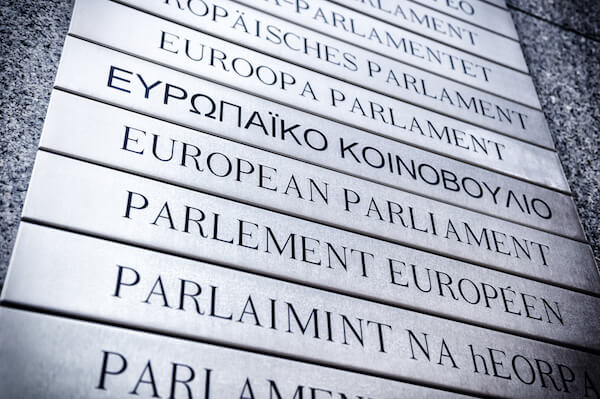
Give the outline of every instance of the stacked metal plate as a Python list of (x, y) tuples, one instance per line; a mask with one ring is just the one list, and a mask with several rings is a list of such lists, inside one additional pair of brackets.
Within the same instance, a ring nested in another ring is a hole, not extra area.
[(598, 397), (600, 393), (600, 276), (582, 228), (504, 0), (163, 0), (76, 0), (0, 306), (0, 384), (5, 397), (52, 398), (75, 397), (373, 399), (408, 397)]

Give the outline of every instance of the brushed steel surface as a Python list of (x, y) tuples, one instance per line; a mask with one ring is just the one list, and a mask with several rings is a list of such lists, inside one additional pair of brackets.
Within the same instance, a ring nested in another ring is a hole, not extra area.
[[(481, 58), (398, 27), (331, 2), (324, 0), (274, 1), (256, 1), (255, 6), (321, 32), (358, 45), (365, 48), (406, 62), (418, 67), (435, 72), (462, 82), (498, 83), (500, 78), (512, 76), (526, 82), (531, 82), (531, 78), (527, 75), (528, 68), (523, 57), (518, 55), (513, 59), (504, 59), (508, 67)], [(234, 0), (250, 5), (252, 0)], [(462, 66), (462, 59), (467, 64), (467, 72)], [(450, 62), (451, 58), (457, 62)]]
[[(350, 191), (342, 193), (332, 188), (328, 190), (328, 206), (317, 191), (325, 188), (299, 179), (295, 181), (298, 191), (291, 184), (287, 195), (280, 186), (277, 191), (270, 190), (273, 182), (266, 177), (261, 181), (266, 188), (251, 191), (233, 181), (216, 187), (218, 193), (235, 193), (235, 198), (255, 202), (265, 199), (261, 206), (272, 206), (316, 220), (459, 259), (487, 265), (493, 268), (591, 292), (600, 292), (600, 280), (589, 245), (509, 223), (443, 204), (421, 199), (415, 205), (410, 198), (397, 191), (392, 199), (401, 202), (397, 206), (390, 202), (389, 206), (378, 197), (362, 197), (359, 212), (353, 204), (348, 205), (349, 213), (339, 201), (341, 195), (356, 199)], [(308, 229), (307, 237), (314, 237), (318, 230), (320, 237), (334, 237), (343, 232), (313, 223), (232, 201), (39, 151), (23, 212), (24, 217), (57, 226), (68, 226), (74, 229), (152, 246), (158, 245), (175, 252), (211, 242), (198, 235), (201, 225), (219, 237), (220, 224), (232, 225), (236, 219), (260, 221), (255, 224), (286, 226), (286, 230)], [(386, 217), (388, 212), (399, 213), (403, 206), (403, 225), (395, 213), (391, 224)], [(377, 207), (383, 218), (373, 217)], [(215, 214), (230, 215), (224, 220)], [(224, 174), (225, 169), (219, 168), (218, 173)], [(436, 230), (427, 222), (436, 224)]]
[[(507, 5), (505, 0), (480, 0), (484, 3), (489, 3), (505, 9), (507, 9)], [(475, 0), (476, 2), (478, 1), (476, 0)]]
[[(436, 154), (441, 153), (568, 192), (543, 115), (538, 111), (522, 125), (528, 135), (481, 120), (476, 123), (518, 138), (506, 137), (348, 84), (138, 11), (117, 2), (78, 0), (70, 33), (163, 65), (159, 65), (68, 36), (57, 79), (53, 93), (0, 308), (0, 394), (9, 397), (204, 397), (347, 399), (413, 397), (460, 397), (444, 390), (495, 397), (598, 396), (600, 336), (600, 279), (589, 245), (548, 232), (585, 240), (572, 199), (564, 194)], [(160, 4), (122, 0), (158, 14), (194, 26), (190, 7), (206, 5), (208, 14), (196, 28), (244, 45), (343, 79), (354, 79), (379, 92), (385, 86), (372, 86), (367, 75), (340, 74), (329, 59), (311, 61), (225, 26), (241, 17), (308, 36), (311, 32), (228, 1), (217, 3), (201, 0)], [(361, 23), (381, 23), (324, 0), (285, 0), (282, 8), (311, 4)], [(310, 36), (388, 67), (384, 58), (324, 36)], [(420, 165), (412, 179), (406, 164), (401, 176), (393, 170), (395, 153)], [(189, 40), (211, 54), (196, 61), (181, 44)], [(422, 76), (441, 87), (445, 80), (408, 66), (405, 71)], [(288, 107), (284, 104), (372, 131), (375, 135)], [(478, 16), (491, 5), (475, 0), (443, 0), (477, 5)], [(85, 319), (113, 326), (18, 310), (14, 307)], [(416, 120), (426, 121), (430, 134), (415, 131)], [(448, 88), (460, 87), (464, 94), (479, 92), (448, 81)], [(344, 140), (354, 142), (356, 151), (342, 151)], [(468, 120), (467, 115), (443, 109), (448, 116)], [(234, 0), (267, 9), (272, 4)], [(494, 80), (498, 70), (526, 76), (494, 64)], [(103, 104), (68, 92), (76, 93), (121, 107)], [(365, 115), (361, 104), (370, 104), (371, 117)], [(446, 127), (440, 137), (433, 123)]]
[[(115, 3), (83, 0), (75, 10), (70, 29), (70, 33), (195, 75), (238, 87), (253, 93), (261, 93), (273, 100), (302, 107), (313, 112), (330, 114), (345, 122), (377, 125), (402, 124), (402, 115), (420, 113), (431, 117), (432, 112), (369, 90), (358, 87), (255, 51)], [(543, 112), (523, 107), (524, 113), (477, 100), (468, 100), (468, 108), (456, 99), (451, 106), (447, 101), (440, 102), (454, 119), (460, 115), (463, 120), (467, 115), (471, 123), (495, 130), (507, 135), (552, 149), (553, 144)], [(508, 82), (516, 83), (516, 79), (501, 83), (505, 90)], [(389, 109), (393, 109), (394, 116), (389, 115)], [(448, 98), (441, 93), (439, 99)], [(447, 120), (451, 118), (438, 115)]]
[[(525, 96), (521, 93), (508, 101), (501, 97), (506, 96), (501, 89), (492, 95), (487, 93), (366, 50), (352, 44), (333, 38), (252, 8), (257, 3), (251, 2), (246, 5), (227, 0), (214, 3), (204, 0), (210, 8), (214, 7), (220, 16), (212, 19), (210, 12), (203, 16), (190, 2), (181, 8), (175, 3), (156, 3), (139, 0), (124, 0), (123, 3), (231, 42), (245, 46), (285, 60), (350, 82), (435, 111), (448, 113), (451, 109), (448, 101), (440, 101), (440, 94), (444, 88), (450, 93), (455, 104), (459, 94), (467, 102), (472, 98), (478, 99), (526, 114), (535, 112), (527, 107), (539, 109), (541, 106), (536, 96)], [(495, 44), (495, 48), (510, 51), (511, 47), (501, 42)], [(517, 42), (505, 38), (517, 51), (521, 51)], [(90, 7), (84, 2), (80, 2), (80, 7)], [(95, 7), (102, 8), (102, 4), (94, 3)], [(469, 118), (470, 114), (464, 112), (464, 118)], [(518, 105), (514, 102), (525, 104), (528, 107)], [(456, 109), (452, 114), (458, 115)], [(252, 29), (247, 26), (257, 26)]]
[[(499, 35), (491, 31), (466, 22), (408, 0), (329, 0), (341, 6), (353, 9), (358, 12), (383, 20), (395, 26), (448, 45), (503, 65), (526, 65), (522, 51), (518, 42), (513, 39)], [(484, 20), (480, 21), (485, 24)]]
[[(289, 256), (289, 249), (278, 255), (272, 240), (270, 252), (217, 241), (208, 245), (197, 245), (187, 253), (198, 259), (215, 262), (250, 272), (286, 280), (425, 313), (542, 340), (600, 351), (600, 335), (599, 298), (563, 289), (399, 246), (360, 238), (349, 233), (328, 236), (312, 235), (313, 239), (325, 240), (333, 246), (323, 250), (305, 253), (307, 260), (302, 262), (302, 246), (298, 244), (296, 260)], [(58, 311), (76, 311), (69, 299), (80, 296), (96, 303), (93, 297), (103, 298), (102, 293), (113, 286), (115, 272), (121, 271), (124, 281), (131, 281), (135, 273), (117, 266), (136, 267), (150, 265), (165, 271), (167, 275), (184, 270), (194, 273), (196, 269), (204, 270), (207, 276), (219, 275), (224, 268), (108, 241), (23, 222), (20, 229), (3, 295), (5, 300), (38, 306)], [(155, 246), (170, 251), (155, 235)], [(191, 279), (195, 281), (207, 281), (203, 273)], [(136, 240), (132, 230), (127, 240)], [(233, 272), (226, 272), (225, 276), (238, 276)], [(56, 292), (65, 297), (56, 300)], [(223, 231), (221, 237), (225, 237), (230, 231)], [(246, 232), (257, 233), (257, 229), (250, 229)], [(113, 311), (104, 311), (108, 317)], [(311, 241), (315, 249), (320, 246)], [(321, 265), (313, 264), (317, 258)]]
[[(255, 110), (266, 123), (270, 123), (271, 113), (281, 119), (318, 129), (323, 126), (332, 131), (364, 133), (344, 125), (340, 125), (313, 115), (175, 71), (68, 36), (55, 83), (57, 87), (95, 98), (192, 127), (202, 127), (220, 120), (226, 120), (235, 127), (238, 117), (235, 108), (227, 104), (222, 114), (222, 104), (229, 103), (243, 107), (242, 123), (247, 123)], [(568, 192), (568, 187), (556, 153), (516, 140), (414, 107), (415, 114), (397, 114), (393, 125), (362, 117), (349, 113), (355, 125), (372, 132), (428, 150), (447, 155)], [(344, 110), (317, 103), (312, 107), (309, 99), (306, 104), (319, 115), (336, 120), (345, 119)], [(287, 101), (293, 107), (299, 107), (298, 101)], [(257, 88), (256, 94), (265, 95), (265, 90)], [(280, 96), (284, 101), (287, 97), (284, 91)], [(225, 80), (221, 83), (227, 85), (230, 81)], [(149, 91), (145, 88), (154, 85)]]
[[(394, 198), (397, 190), (272, 153), (269, 144), (274, 138), (262, 134), (260, 145), (265, 151), (208, 135), (64, 93), (58, 94), (49, 107), (40, 146), (53, 151), (127, 170), (194, 188), (249, 201), (284, 211), (300, 212), (290, 204), (291, 198), (270, 195), (267, 199), (259, 192), (271, 193), (270, 187), (278, 187), (280, 192), (295, 193), (290, 184), (292, 177), (299, 182), (315, 181), (322, 191), (343, 192), (344, 188), (379, 198)], [(355, 150), (366, 159), (361, 177), (378, 180), (388, 185), (492, 216), (580, 240), (586, 240), (571, 197), (563, 194), (443, 158), (412, 150), (397, 165), (402, 174), (390, 173), (389, 166), (395, 164), (373, 149), (367, 140), (365, 152)], [(323, 154), (319, 164), (355, 174), (356, 166), (348, 166), (339, 155), (335, 158)], [(320, 133), (310, 132), (305, 136), (308, 142), (316, 148), (324, 148), (328, 143)], [(245, 135), (244, 129), (228, 130), (220, 134), (234, 138)], [(230, 164), (234, 165), (240, 176), (224, 173)], [(421, 197), (410, 196), (414, 203), (422, 202)], [(239, 186), (242, 191), (229, 189), (230, 185)], [(436, 207), (436, 202), (429, 201), (427, 207)], [(344, 158), (352, 158), (351, 152), (345, 152)], [(411, 159), (415, 163), (414, 172), (411, 166)], [(302, 216), (312, 217), (310, 212)], [(303, 189), (298, 194), (306, 194)]]
[(62, 278), (50, 277), (41, 289), (20, 290), (25, 300), (19, 302), (36, 308), (56, 310), (71, 315), (222, 344), (334, 366), (451, 389), (504, 397), (563, 397), (565, 389), (582, 397), (585, 387), (600, 381), (600, 357), (593, 355), (531, 340), (307, 287), (195, 262), (178, 263), (175, 267), (160, 256), (131, 257), (100, 267), (89, 263), (101, 257), (87, 257), (84, 252), (82, 259), (69, 265), (74, 274), (61, 274)]
[(395, 398), (399, 396), (434, 398), (462, 398), (466, 396), (443, 391), (299, 362), (206, 344), (198, 343), (130, 330), (0, 307), (0, 355), (3, 360), (0, 364), (0, 383), (3, 395), (9, 398), (51, 399), (125, 397), (157, 397), (178, 399), (251, 398), (292, 398), (295, 393), (298, 398), (324, 399)]
[[(496, 7), (483, 1), (473, 0), (411, 0), (411, 1), (431, 8), (478, 26), (485, 28), (512, 38), (516, 40), (519, 39), (512, 19), (508, 10)], [(497, 0), (503, 2), (503, 0)]]

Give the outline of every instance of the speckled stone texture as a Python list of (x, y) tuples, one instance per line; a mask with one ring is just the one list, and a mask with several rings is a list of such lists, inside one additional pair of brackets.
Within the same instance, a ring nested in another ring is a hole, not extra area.
[[(522, 41), (522, 45), (560, 156), (587, 234), (596, 254), (600, 254), (600, 134), (600, 77), (598, 73), (600, 56), (600, 19), (596, 1), (572, 0), (509, 0), (508, 3)], [(2, 84), (0, 95), (0, 288), (4, 280), (45, 114), (71, 12), (72, 2), (68, 0), (0, 0), (0, 68)]]
[[(599, 72), (600, 54), (600, 42), (556, 26), (516, 10), (511, 10), (521, 41), (522, 47), (547, 120), (551, 131), (582, 222), (588, 238), (595, 252), (597, 264), (600, 264), (600, 76)], [(600, 19), (595, 22), (600, 25)]]
[(511, 9), (520, 11), (541, 19), (594, 40), (600, 40), (600, 1), (596, 0), (507, 0), (507, 4)]
[(48, 102), (65, 36), (68, 29), (72, 6), (69, 0), (41, 1), (15, 0), (0, 0), (0, 76), (1, 80), (0, 101), (0, 288), (4, 280), (35, 156)]

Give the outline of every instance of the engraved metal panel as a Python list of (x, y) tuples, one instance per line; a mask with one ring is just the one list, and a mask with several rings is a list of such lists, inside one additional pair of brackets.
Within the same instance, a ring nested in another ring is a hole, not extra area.
[[(483, 1), (473, 0), (411, 0), (411, 1), (431, 8), (481, 27), (485, 28), (514, 39), (518, 41), (518, 35), (509, 12), (507, 10), (496, 7)], [(381, 0), (385, 2), (389, 1), (394, 5), (394, 0)]]
[[(57, 87), (123, 106), (142, 113), (150, 113), (161, 118), (192, 127), (207, 129), (207, 125), (225, 120), (233, 126), (248, 122), (254, 111), (261, 113), (261, 118), (270, 119), (272, 113), (282, 120), (325, 131), (364, 133), (287, 107), (152, 64), (99, 46), (93, 45), (68, 36), (56, 81)], [(463, 160), (566, 191), (568, 187), (556, 153), (431, 113), (414, 107), (409, 115), (398, 114), (392, 124), (348, 114), (364, 129), (401, 141)], [(336, 112), (343, 113), (335, 107), (331, 109), (316, 105), (311, 107), (325, 117), (336, 119)], [(236, 124), (239, 118), (232, 104), (244, 109), (243, 121)], [(281, 98), (291, 98), (282, 91)], [(291, 106), (297, 106), (297, 101), (290, 101)], [(373, 140), (377, 139), (366, 135), (364, 139)], [(149, 91), (144, 87), (154, 85)]]
[[(73, 270), (72, 278), (57, 279), (52, 273), (44, 276), (45, 283), (36, 290), (22, 290), (19, 299), (7, 293), (7, 299), (45, 310), (59, 310), (63, 313), (207, 341), (211, 343), (223, 344), (371, 373), (484, 395), (508, 397), (562, 397), (566, 389), (581, 397), (589, 384), (600, 382), (600, 357), (593, 355), (502, 333), (290, 283), (195, 262), (178, 263), (175, 268), (160, 256), (130, 257), (124, 262), (96, 267), (78, 262), (69, 265)], [(555, 382), (553, 386), (539, 381), (547, 377), (535, 365), (543, 361), (541, 370), (549, 372)]]
[[(218, 242), (223, 229), (229, 229), (229, 236), (233, 235), (239, 220), (251, 221), (260, 226), (268, 226), (308, 237), (321, 237), (322, 242), (346, 233), (310, 222), (227, 200), (39, 151), (23, 213), (25, 218), (57, 226), (67, 226), (76, 230), (154, 247), (159, 246), (175, 253), (194, 253), (201, 246), (211, 247)], [(284, 200), (289, 211), (389, 240), (459, 259), (469, 260), (502, 270), (544, 281), (592, 292), (600, 293), (600, 277), (597, 272), (590, 247), (586, 244), (501, 221), (439, 203), (428, 209), (429, 201), (423, 200), (411, 205), (402, 202), (404, 225), (394, 216), (392, 224), (385, 218), (372, 217), (376, 207), (387, 219), (388, 213), (401, 212), (393, 203), (382, 203), (380, 198), (367, 196), (361, 199), (361, 211), (356, 213), (356, 204), (348, 204), (349, 213), (338, 201), (342, 193), (329, 190), (329, 205), (314, 206), (323, 202), (317, 189), (323, 190), (323, 186), (313, 186), (311, 182), (295, 181), (295, 185), (306, 195), (304, 200), (299, 199), (294, 188), (287, 194), (266, 189), (255, 190), (268, 207), (274, 201), (279, 207)], [(215, 192), (231, 189), (239, 199), (259, 197), (234, 182), (225, 185), (220, 182)], [(273, 188), (269, 172), (265, 171), (262, 185)], [(346, 191), (349, 201), (356, 198), (351, 191)], [(399, 200), (402, 194), (397, 192), (393, 198)], [(265, 239), (264, 228), (260, 238)], [(304, 245), (312, 246), (310, 239)], [(219, 256), (228, 255), (220, 251)]]
[(175, 398), (266, 398), (289, 397), (321, 399), (366, 398), (391, 399), (399, 396), (433, 398), (460, 398), (464, 396), (435, 389), (314, 365), (201, 343), (197, 343), (124, 329), (17, 310), (2, 308), (0, 312), (0, 358), (0, 385), (6, 398), (64, 398), (150, 397)]
[[(58, 92), (57, 100), (50, 105), (40, 146), (56, 152), (194, 188), (252, 202), (257, 205), (311, 217), (310, 212), (300, 212), (291, 203), (293, 198), (307, 197), (308, 190), (292, 188), (296, 183), (311, 182), (320, 190), (326, 195), (331, 192), (347, 190), (380, 198), (394, 198), (396, 190), (270, 153), (269, 144), (274, 138), (262, 134), (264, 151), (221, 139), (63, 93)], [(353, 147), (343, 155), (348, 158), (362, 156), (367, 167), (361, 175), (371, 179), (383, 175), (382, 182), (410, 192), (414, 192), (510, 221), (581, 240), (585, 239), (573, 201), (569, 196), (485, 171), (437, 156), (428, 155), (422, 158), (412, 150), (393, 162), (372, 147), (369, 141), (362, 151)], [(314, 131), (304, 134), (304, 139), (315, 148), (325, 148), (329, 144), (322, 134)], [(349, 168), (338, 158), (319, 160), (323, 166), (355, 172), (356, 166)], [(287, 196), (269, 195), (265, 198), (260, 192), (272, 193), (275, 188)], [(226, 172), (230, 165), (236, 165), (235, 175)], [(392, 174), (387, 167), (395, 165), (399, 168)], [(244, 135), (243, 131), (232, 134), (233, 138)], [(412, 203), (423, 202), (417, 196)], [(339, 143), (344, 148), (353, 143)], [(428, 202), (428, 206), (435, 207), (436, 202)], [(315, 212), (321, 212), (316, 203)], [(381, 171), (377, 176), (373, 171)]]
[[(335, 77), (436, 111), (448, 113), (452, 110), (451, 115), (465, 119), (476, 116), (465, 112), (459, 116), (456, 109), (459, 101), (467, 105), (472, 97), (477, 101), (473, 108), (481, 110), (479, 100), (491, 104), (527, 115), (535, 111), (513, 103), (518, 102), (538, 109), (542, 108), (536, 96), (525, 96), (521, 93), (508, 101), (411, 66), (407, 65), (291, 23), (246, 6), (229, 1), (220, 1), (214, 5), (207, 3), (210, 7), (216, 7), (219, 17), (212, 18), (210, 12), (203, 16), (190, 2), (182, 9), (174, 3), (155, 3), (137, 0), (126, 0), (125, 3), (201, 31), (285, 60)], [(84, 9), (82, 19), (101, 13), (105, 5), (97, 2), (89, 5), (80, 2), (80, 7)], [(164, 47), (168, 50), (173, 47), (172, 38), (167, 31)], [(447, 100), (442, 100), (443, 89), (451, 95), (454, 109)], [(252, 32), (248, 31), (247, 24), (259, 27)], [(519, 44), (506, 38), (519, 51)], [(504, 90), (498, 90), (495, 95), (505, 96)], [(495, 49), (503, 49), (503, 45), (499, 42)], [(88, 22), (81, 22), (85, 27)]]
[[(214, 249), (199, 248), (193, 255), (199, 259), (227, 264), (238, 269), (300, 283), (442, 317), (558, 343), (600, 351), (600, 343), (597, 338), (600, 333), (599, 298), (563, 289), (395, 245), (369, 240), (346, 234), (327, 238), (328, 242), (321, 241), (324, 237), (313, 235), (309, 242), (315, 247), (298, 245), (295, 253), (291, 248), (294, 239), (282, 253), (277, 253), (283, 241), (278, 230), (273, 230), (268, 253), (252, 248), (251, 235), (257, 232), (247, 222), (245, 246), (216, 240)], [(29, 292), (61, 292), (68, 296), (84, 282), (111, 282), (116, 271), (134, 275), (130, 270), (118, 267), (134, 267), (138, 265), (153, 264), (165, 271), (194, 270), (200, 266), (207, 269), (207, 273), (219, 275), (219, 268), (146, 250), (23, 222), (19, 232), (4, 295), (8, 301), (28, 303), (34, 296)], [(319, 252), (316, 239), (320, 241), (327, 250)], [(55, 276), (69, 276), (58, 282)], [(45, 306), (39, 297), (36, 305)], [(101, 289), (107, 290), (108, 283), (103, 283)], [(227, 231), (220, 231), (221, 237), (226, 237)], [(86, 288), (87, 283), (80, 288), (91, 294)]]
[(512, 77), (531, 84), (531, 78), (527, 75), (528, 69), (522, 54), (516, 55), (515, 59), (504, 60), (510, 67), (500, 65), (419, 35), (366, 15), (324, 0), (302, 0), (297, 7), (297, 2), (267, 1), (253, 2), (249, 0), (234, 0), (267, 11), (273, 14), (345, 41), (358, 44), (362, 47), (448, 77), (457, 81), (490, 85)]
[[(376, 18), (384, 4), (402, 4), (448, 20), (449, 16), (403, 0), (377, 0), (378, 9), (336, 0), (163, 2), (78, 0), (44, 130), (0, 307), (0, 394), (9, 397), (204, 397), (346, 399), (414, 397), (460, 397), (445, 390), (486, 397), (528, 397), (597, 396), (600, 388), (600, 277), (580, 225), (542, 113), (496, 96), (540, 108), (529, 76), (527, 68), (515, 42), (480, 29), (485, 38), (474, 56), (390, 25)], [(515, 31), (502, 0), (434, 0), (436, 8), (473, 11), (465, 19), (481, 26), (481, 15), (500, 17), (485, 28)], [(316, 57), (271, 41), (287, 32), (295, 39), (319, 42)], [(390, 89), (390, 78), (400, 72), (407, 92)], [(448, 105), (442, 93), (459, 93), (463, 103)], [(387, 46), (373, 38), (385, 31)], [(405, 104), (379, 92), (419, 105)], [(345, 7), (364, 9), (370, 17)], [(255, 8), (286, 18), (286, 22)]]
[[(159, 18), (144, 14), (118, 4), (102, 1), (98, 3), (81, 3), (87, 6), (75, 9), (70, 32), (75, 35), (203, 77), (240, 88), (253, 93), (259, 93), (272, 99), (289, 105), (298, 106), (315, 113), (333, 115), (340, 120), (361, 126), (402, 125), (403, 115), (419, 113), (431, 118), (432, 112), (338, 80), (216, 38)], [(439, 102), (448, 107), (447, 113), (465, 119), (467, 115), (472, 122), (517, 138), (553, 149), (553, 142), (542, 112), (527, 108), (527, 113), (516, 110), (505, 109), (501, 106), (469, 99), (466, 106), (459, 106), (459, 100), (453, 101), (454, 107), (446, 102)], [(89, 4), (98, 4), (102, 6), (89, 13), (83, 12)], [(135, 28), (130, 27), (135, 20)], [(506, 81), (501, 84), (506, 89)], [(440, 115), (441, 119), (451, 119)]]
[(408, 0), (381, 0), (375, 1), (353, 0), (348, 1), (338, 0), (332, 0), (339, 5), (350, 8), (360, 13), (372, 16), (404, 29), (479, 56), (503, 65), (510, 65), (505, 57), (510, 58), (513, 63), (524, 64), (523, 54), (517, 41), (465, 22)]
[[(508, 9), (507, 5), (505, 0), (480, 0), (481, 2), (488, 3), (492, 4), (505, 9)], [(476, 3), (479, 1), (475, 0)]]

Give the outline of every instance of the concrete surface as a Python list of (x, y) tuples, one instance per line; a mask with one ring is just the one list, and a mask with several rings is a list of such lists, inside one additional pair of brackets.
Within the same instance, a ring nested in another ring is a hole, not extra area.
[[(598, 64), (600, 59), (600, 21), (599, 12), (593, 1), (575, 0), (509, 0), (509, 6), (522, 41), (522, 45), (560, 156), (587, 234), (596, 254), (600, 254), (600, 104), (600, 77)], [(0, 72), (2, 88), (0, 92), (0, 288), (4, 280), (24, 199), (62, 46), (68, 27), (72, 2), (68, 0), (1, 0), (0, 5)]]

